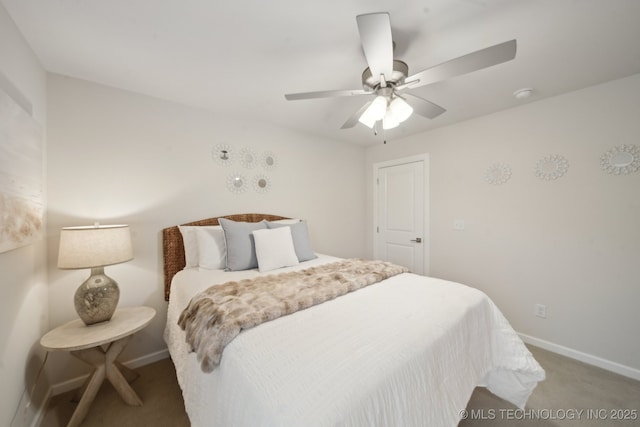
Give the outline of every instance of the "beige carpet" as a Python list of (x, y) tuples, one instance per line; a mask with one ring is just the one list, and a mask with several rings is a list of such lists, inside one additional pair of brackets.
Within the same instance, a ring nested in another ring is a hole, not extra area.
[[(538, 384), (528, 401), (525, 410), (520, 410), (495, 396), (483, 388), (476, 389), (467, 407), (468, 419), (461, 422), (459, 427), (530, 426), (548, 427), (581, 426), (604, 426), (635, 427), (640, 426), (640, 382), (531, 346), (527, 346), (546, 372), (546, 380)], [(618, 416), (627, 420), (614, 420)]]
[[(514, 406), (497, 398), (482, 388), (476, 389), (467, 408), (468, 418), (460, 423), (460, 427), (483, 426), (538, 426), (542, 427), (587, 426), (608, 426), (631, 427), (640, 426), (640, 382), (626, 378), (535, 347), (529, 347), (547, 373), (547, 380), (537, 386), (524, 411), (517, 410)], [(190, 426), (184, 410), (181, 393), (176, 381), (174, 368), (170, 360), (166, 359), (138, 369), (140, 377), (131, 384), (144, 402), (143, 407), (132, 407), (125, 405), (108, 382), (103, 385), (82, 426), (95, 426), (111, 427), (139, 426)], [(58, 427), (65, 426), (74, 410), (73, 391), (55, 397), (51, 399), (41, 427)], [(634, 418), (636, 419), (612, 420), (616, 416)]]
[[(184, 408), (181, 391), (177, 383), (174, 367), (170, 359), (165, 359), (135, 370), (140, 376), (131, 383), (132, 387), (144, 402), (143, 406), (138, 407), (125, 404), (109, 382), (105, 381), (90, 408), (89, 412), (82, 425), (88, 427), (138, 427), (153, 426), (157, 427), (172, 426), (178, 427), (190, 425), (189, 421)], [(62, 427), (66, 426), (72, 415), (77, 404), (72, 401), (76, 393), (72, 391), (52, 397), (40, 427)]]

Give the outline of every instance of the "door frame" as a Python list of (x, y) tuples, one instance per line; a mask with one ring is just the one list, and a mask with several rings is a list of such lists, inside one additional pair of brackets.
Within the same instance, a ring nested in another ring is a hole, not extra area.
[(430, 243), (431, 231), (429, 225), (430, 216), (429, 205), (430, 195), (429, 178), (430, 174), (429, 157), (429, 153), (424, 153), (416, 155), (374, 163), (373, 166), (373, 217), (372, 238), (374, 259), (378, 258), (378, 233), (377, 229), (379, 220), (378, 215), (378, 191), (379, 187), (377, 182), (379, 169), (389, 167), (418, 162), (422, 161), (424, 165), (423, 172), (424, 170), (424, 221), (423, 228), (424, 232), (423, 241), (423, 268), (423, 275), (430, 275)]

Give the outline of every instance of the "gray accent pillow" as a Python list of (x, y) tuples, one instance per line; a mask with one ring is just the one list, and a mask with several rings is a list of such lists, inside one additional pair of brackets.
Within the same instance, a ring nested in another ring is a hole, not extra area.
[(293, 224), (287, 224), (265, 221), (269, 229), (284, 227), (290, 227), (296, 255), (298, 258), (299, 262), (301, 262), (317, 258), (317, 256), (312, 249), (309, 238), (307, 224), (304, 222), (300, 222)]
[(223, 218), (219, 218), (219, 223), (222, 227), (224, 231), (227, 254), (226, 266), (226, 270), (235, 271), (246, 270), (259, 267), (256, 255), (254, 238), (252, 232), (259, 229), (267, 229), (265, 222), (257, 222), (255, 223), (234, 221)]

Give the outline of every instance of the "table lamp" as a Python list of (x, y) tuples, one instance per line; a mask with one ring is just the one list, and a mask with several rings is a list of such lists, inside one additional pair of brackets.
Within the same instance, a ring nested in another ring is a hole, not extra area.
[(129, 225), (97, 225), (80, 227), (66, 227), (61, 229), (58, 263), (58, 269), (76, 269), (91, 268), (91, 276), (79, 286), (75, 293), (74, 300), (75, 309), (82, 320), (87, 326), (96, 323), (110, 320), (116, 308), (119, 298), (119, 289), (116, 281), (104, 274), (104, 267), (128, 261), (133, 259), (133, 254)]

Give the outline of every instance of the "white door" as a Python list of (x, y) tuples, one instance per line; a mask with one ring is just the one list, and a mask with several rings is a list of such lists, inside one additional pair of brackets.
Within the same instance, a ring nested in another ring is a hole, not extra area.
[(375, 225), (375, 244), (374, 251), (375, 258), (387, 261), (407, 267), (412, 272), (418, 274), (425, 274), (425, 213), (425, 160), (420, 160), (378, 167), (376, 183), (377, 189), (377, 225)]

